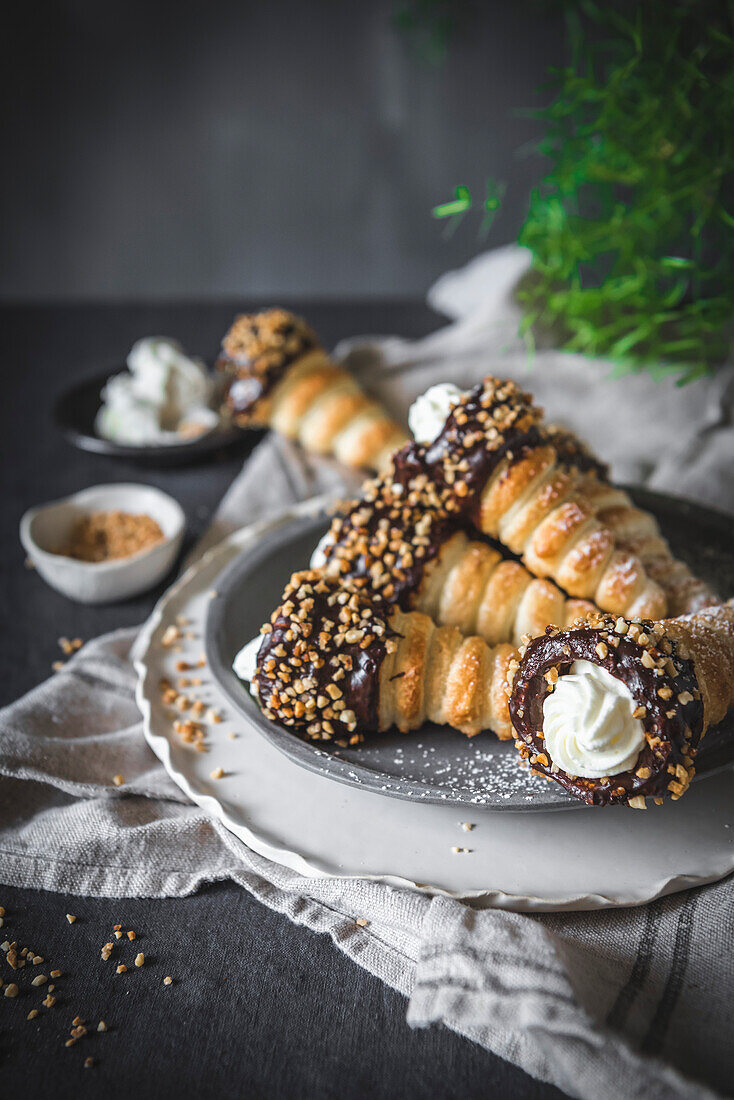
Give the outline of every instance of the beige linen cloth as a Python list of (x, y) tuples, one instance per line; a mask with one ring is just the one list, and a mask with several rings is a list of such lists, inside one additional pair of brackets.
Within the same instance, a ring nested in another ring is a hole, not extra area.
[[(318, 932), (329, 933), (340, 950), (406, 996), (408, 1023), (420, 1027), (439, 1021), (574, 1096), (664, 1098), (728, 1094), (734, 1082), (732, 880), (673, 896), (634, 910), (533, 916), (474, 910), (465, 904), (371, 881), (306, 879), (255, 854), (185, 798), (147, 747), (133, 694), (135, 678), (128, 656), (135, 632), (125, 630), (91, 641), (55, 676), (0, 713), (0, 882), (85, 896), (180, 896), (216, 880), (232, 878), (269, 906)], [(618, 383), (609, 379), (609, 367), (554, 352), (538, 352), (531, 368), (519, 339), (512, 288), (528, 261), (515, 247), (489, 253), (438, 281), (428, 300), (453, 320), (442, 330), (419, 342), (377, 337), (342, 348), (367, 385), (403, 417), (411, 399), (430, 384), (448, 379), (465, 385), (490, 372), (525, 382), (552, 417), (592, 440), (619, 480), (639, 481), (734, 510), (734, 367), (683, 390), (641, 374)], [(292, 445), (268, 436), (248, 460), (223, 501), (206, 541), (300, 499), (357, 484), (332, 463), (308, 459)], [(123, 791), (109, 783), (117, 772), (126, 776)]]

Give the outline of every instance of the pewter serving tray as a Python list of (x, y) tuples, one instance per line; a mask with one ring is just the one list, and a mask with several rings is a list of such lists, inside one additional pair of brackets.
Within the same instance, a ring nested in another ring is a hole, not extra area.
[[(518, 811), (544, 811), (577, 808), (583, 805), (549, 782), (532, 776), (520, 766), (513, 742), (499, 742), (490, 732), (470, 739), (447, 728), (428, 724), (411, 735), (392, 732), (376, 735), (352, 749), (328, 748), (301, 740), (290, 731), (264, 718), (246, 686), (230, 670), (235, 655), (244, 643), (256, 635), (279, 601), (286, 583), (295, 570), (307, 567), (312, 550), (330, 522), (325, 517), (299, 518), (274, 530), (255, 546), (243, 550), (218, 577), (216, 597), (212, 599), (207, 618), (205, 644), (211, 673), (232, 704), (271, 744), (301, 766), (341, 782), (386, 795), (415, 801)], [(629, 490), (637, 505), (655, 514), (675, 553), (725, 597), (734, 593), (734, 521), (719, 512), (647, 490)], [(707, 734), (698, 758), (697, 780), (734, 763), (734, 713)]]

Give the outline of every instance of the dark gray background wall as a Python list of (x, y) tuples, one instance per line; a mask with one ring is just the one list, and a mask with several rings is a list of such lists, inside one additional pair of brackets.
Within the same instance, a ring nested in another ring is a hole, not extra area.
[(488, 241), (502, 244), (517, 235), (529, 190), (543, 169), (540, 158), (517, 151), (538, 137), (538, 124), (517, 116), (517, 109), (538, 104), (546, 67), (562, 58), (561, 19), (542, 14), (535, 0), (459, 4), (467, 13), (442, 65), (424, 61), (391, 23), (399, 3), (340, 0), (275, 0), (168, 4), (145, 0), (60, 0), (54, 4), (18, 3), (7, 13), (3, 64), (0, 295), (7, 299), (238, 295), (373, 295), (422, 293), (439, 272), (464, 261), (485, 245), (477, 238), (478, 218), (470, 218), (448, 242), (429, 211), (462, 181), (480, 193), (489, 174), (506, 180), (508, 196)]

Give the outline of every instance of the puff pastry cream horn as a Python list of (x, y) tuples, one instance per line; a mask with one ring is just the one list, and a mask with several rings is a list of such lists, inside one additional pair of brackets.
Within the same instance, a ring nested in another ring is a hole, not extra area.
[(563, 464), (555, 447), (544, 435), (541, 410), (512, 382), (489, 377), (454, 403), (439, 436), (427, 446), (411, 443), (393, 456), (394, 479), (404, 483), (421, 472), (448, 491), (461, 513), (484, 533), (496, 538), (520, 557), (533, 575), (552, 578), (572, 596), (589, 599), (606, 611), (631, 616), (662, 617), (668, 608), (662, 588), (648, 576), (639, 557), (618, 546), (612, 533), (597, 517), (593, 503), (583, 493), (583, 472)]
[(503, 740), (512, 737), (508, 708), (507, 678), (509, 666), (517, 651), (507, 644), (491, 648), (479, 637), (464, 638), (455, 627), (437, 627), (428, 616), (391, 607), (358, 582), (336, 580), (314, 570), (293, 574), (280, 605), (264, 627), (252, 683), (265, 715), (313, 740), (358, 743), (366, 733), (385, 730), (396, 725), (402, 732), (417, 729), (427, 720), (448, 724), (470, 736), (490, 728)]
[(668, 604), (668, 615), (675, 616), (696, 611), (719, 604), (720, 600), (706, 583), (695, 576), (686, 564), (675, 558), (662, 534), (655, 518), (648, 512), (635, 506), (627, 492), (609, 483), (608, 468), (596, 458), (582, 442), (570, 432), (550, 425), (546, 430), (547, 437), (557, 451), (563, 465), (577, 468), (583, 472), (582, 491), (595, 508), (598, 519), (611, 530), (619, 547), (628, 550), (639, 558), (648, 574), (664, 591)]
[(521, 563), (510, 559), (498, 549), (458, 528), (456, 516), (444, 509), (444, 493), (422, 474), (404, 486), (394, 484), (388, 476), (372, 479), (363, 485), (363, 498), (352, 502), (333, 520), (330, 530), (312, 558), (312, 565), (335, 577), (361, 579), (388, 603), (429, 615), (437, 625), (453, 625), (466, 635), (479, 634), (490, 646), (508, 642), (519, 645), (524, 635), (539, 635), (550, 622), (567, 626), (597, 609), (588, 601), (569, 598), (551, 581), (534, 577)]
[(229, 376), (227, 403), (236, 421), (243, 425), (269, 426), (313, 451), (334, 456), (348, 466), (379, 470), (385, 467), (393, 450), (405, 443), (406, 434), (376, 403), (365, 395), (353, 377), (330, 358), (312, 329), (301, 319), (282, 309), (271, 309), (260, 313), (238, 316), (223, 339), (221, 352), (216, 365)]
[(559, 783), (570, 793), (591, 805), (626, 803), (635, 808), (644, 808), (647, 795), (659, 803), (667, 793), (675, 800), (684, 794), (693, 776), (698, 746), (707, 729), (721, 721), (734, 703), (734, 601), (675, 619), (636, 622), (600, 615), (567, 632), (552, 628), (520, 649), (519, 667), (514, 670), (510, 707), (519, 752), (535, 772)]

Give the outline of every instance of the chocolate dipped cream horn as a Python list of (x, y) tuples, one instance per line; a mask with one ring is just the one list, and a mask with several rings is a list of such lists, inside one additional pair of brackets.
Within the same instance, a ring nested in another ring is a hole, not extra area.
[(328, 356), (315, 333), (303, 320), (282, 309), (271, 309), (260, 313), (238, 316), (225, 336), (216, 366), (228, 376), (227, 405), (239, 425), (268, 426), (317, 453), (333, 455), (347, 466), (377, 470), (385, 467), (393, 450), (404, 444), (407, 435), (376, 403), (365, 395), (354, 378)]
[(462, 514), (483, 533), (492, 536), (522, 558), (523, 563), (535, 576), (551, 578), (571, 596), (589, 599), (605, 611), (632, 616), (658, 618), (666, 613), (667, 602), (662, 588), (648, 576), (639, 558), (616, 543), (613, 532), (598, 519), (594, 505), (583, 493), (583, 471), (565, 464), (544, 429), (541, 410), (512, 382), (489, 378), (473, 389), (458, 396), (432, 443), (407, 445), (393, 456), (394, 479), (405, 484), (422, 472), (450, 494)]
[[(612, 532), (618, 549), (629, 552), (640, 560), (648, 576), (660, 586), (667, 600), (667, 614), (676, 616), (719, 604), (721, 600), (705, 582), (695, 576), (687, 565), (674, 557), (654, 517), (648, 512), (636, 506), (626, 492), (610, 483), (608, 467), (572, 432), (554, 425), (542, 425), (541, 430), (542, 437), (555, 448), (560, 468), (574, 471), (574, 476), (579, 477), (578, 488), (594, 509), (597, 519)], [(462, 397), (462, 391), (451, 383), (442, 383), (432, 387), (415, 401), (409, 413), (410, 425), (417, 442), (427, 446), (438, 437), (452, 408)]]
[(508, 645), (490, 647), (479, 637), (464, 638), (455, 627), (437, 627), (428, 616), (391, 607), (357, 581), (339, 581), (314, 570), (293, 574), (280, 604), (258, 638), (245, 646), (234, 662), (234, 671), (248, 681), (265, 715), (311, 740), (355, 744), (367, 734), (395, 727), (404, 732), (420, 728), (426, 720), (449, 725), (470, 736), (489, 728), (502, 740), (513, 737), (508, 710), (507, 674), (517, 649)]
[(685, 793), (695, 772), (695, 756), (705, 730), (721, 721), (734, 703), (734, 601), (672, 620), (635, 622), (600, 615), (566, 632), (552, 627), (522, 649), (512, 685), (510, 711), (520, 754), (535, 772), (555, 781), (574, 796), (592, 805), (623, 803), (642, 810), (649, 795), (659, 804), (667, 792), (675, 801)]
[(597, 608), (588, 601), (568, 598), (552, 581), (536, 578), (522, 565), (488, 543), (467, 532), (452, 505), (452, 497), (421, 474), (404, 486), (383, 475), (364, 484), (362, 498), (349, 504), (343, 514), (337, 516), (312, 557), (310, 566), (337, 578), (361, 579), (388, 603), (429, 615), (437, 625), (453, 625), (466, 635), (479, 634), (490, 646), (508, 642), (519, 645), (523, 636), (540, 634), (549, 623), (569, 625)]

